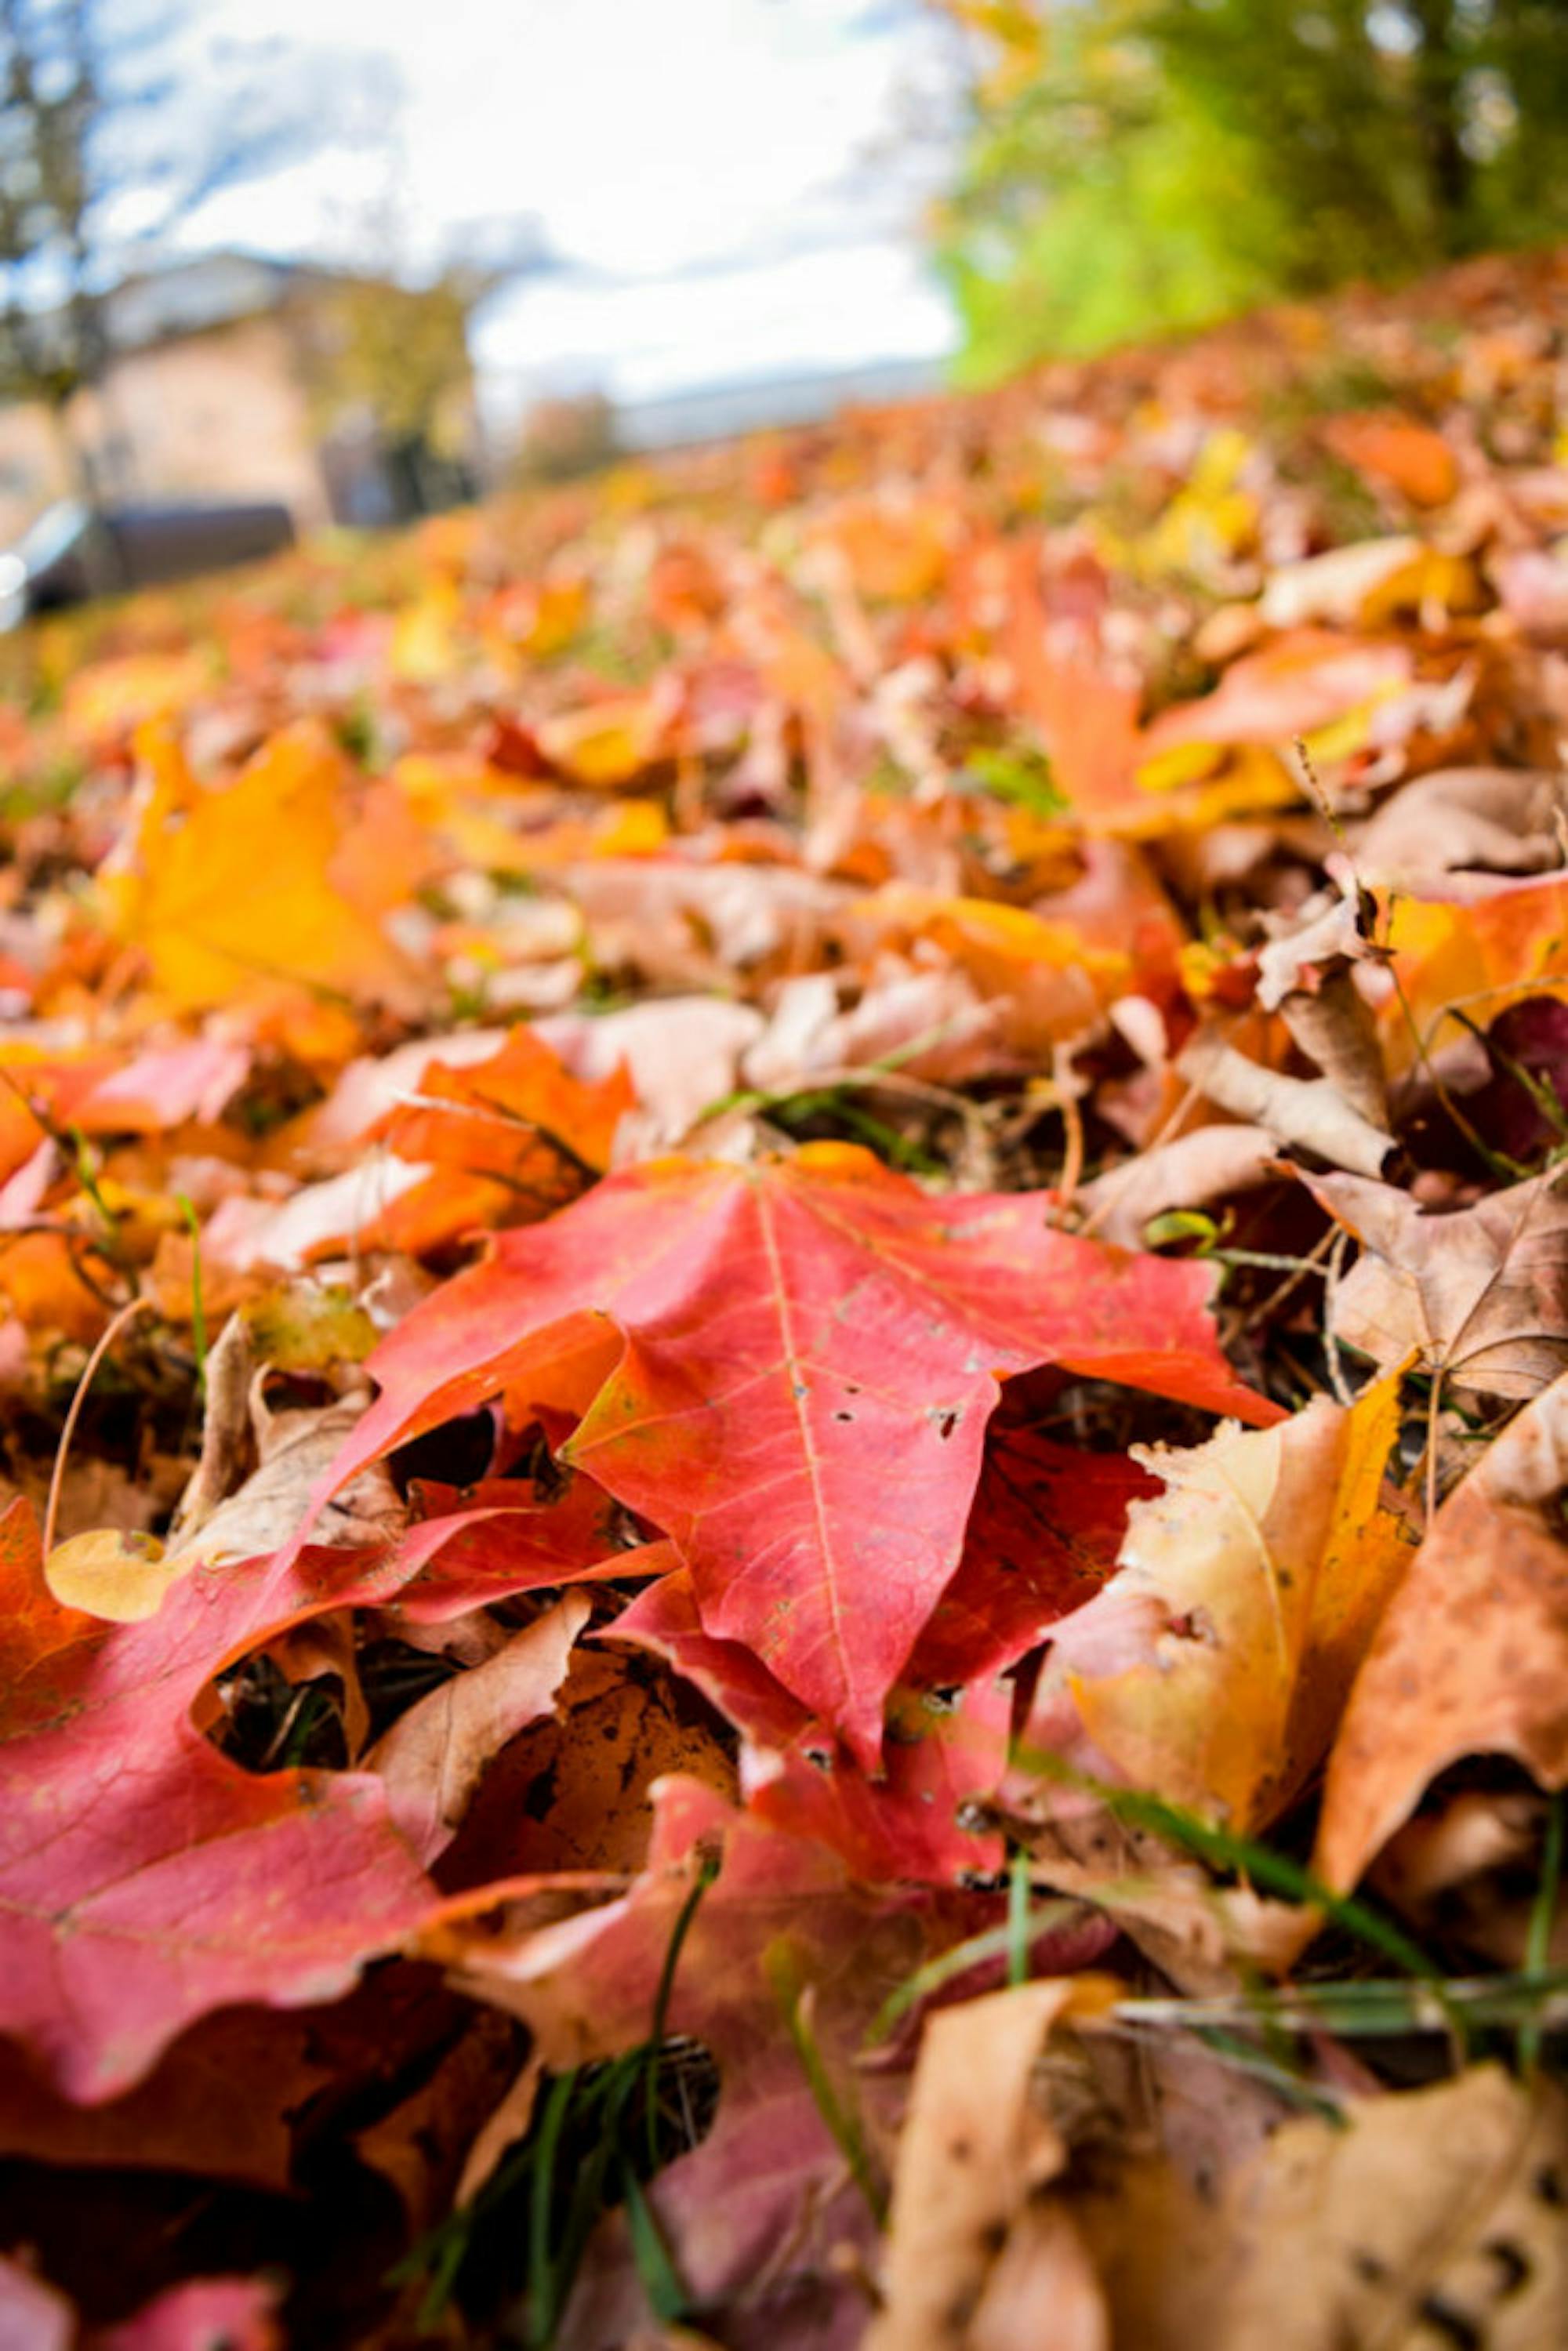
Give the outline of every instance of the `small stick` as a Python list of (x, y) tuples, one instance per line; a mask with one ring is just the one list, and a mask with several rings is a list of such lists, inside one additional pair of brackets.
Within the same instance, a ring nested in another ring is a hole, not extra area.
[(93, 1348), (79, 1379), (63, 1427), (51, 1477), (42, 1537), (42, 1546), (46, 1559), (52, 1551), (65, 1472), (70, 1444), (91, 1380), (112, 1343), (133, 1317), (145, 1311), (154, 1311), (152, 1300), (137, 1297), (127, 1303), (112, 1319)]

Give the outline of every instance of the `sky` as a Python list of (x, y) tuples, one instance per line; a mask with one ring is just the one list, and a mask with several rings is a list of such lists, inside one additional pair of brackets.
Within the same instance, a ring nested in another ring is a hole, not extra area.
[[(475, 342), (494, 398), (595, 385), (629, 401), (734, 379), (943, 354), (955, 339), (950, 311), (920, 257), (916, 231), (921, 201), (939, 178), (945, 150), (930, 131), (946, 86), (941, 26), (919, 0), (267, 0), (267, 68), (371, 67), (369, 135), (298, 159), (265, 179), (227, 189), (183, 225), (181, 243), (426, 267), (473, 233), (528, 220), (562, 269), (516, 284), (481, 312)], [(255, 0), (196, 0), (184, 34), (193, 68), (214, 46), (256, 47)]]

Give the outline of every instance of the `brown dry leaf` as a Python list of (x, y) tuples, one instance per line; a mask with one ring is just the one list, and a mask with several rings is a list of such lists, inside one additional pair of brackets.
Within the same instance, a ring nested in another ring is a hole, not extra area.
[(684, 1774), (728, 1797), (736, 1791), (736, 1770), (728, 1750), (704, 1720), (694, 1719), (678, 1683), (663, 1672), (588, 1646), (573, 1654), (552, 1715), (538, 1720), (507, 1747), (472, 1808), (453, 1859), (465, 1883), (482, 1875), (497, 1877), (576, 1868), (633, 1872), (643, 1865), (653, 1816), (649, 1790), (665, 1775)]
[(1187, 2246), (1167, 2241), (1165, 2275), (1128, 2262), (1129, 2303), (1117, 2308), (1117, 2341), (1155, 2351), (1343, 2351), (1350, 2346), (1430, 2351), (1551, 2351), (1568, 2338), (1568, 2234), (1562, 2210), (1568, 2172), (1568, 2101), (1544, 2080), (1522, 2086), (1489, 2064), (1433, 2088), (1354, 2103), (1343, 2128), (1314, 2116), (1284, 2125), (1260, 2160), (1235, 2177), (1209, 2228), (1222, 2251), (1220, 2261), (1196, 2267)]
[[(154, 1455), (141, 1475), (133, 1476), (115, 1461), (72, 1453), (60, 1483), (57, 1525), (62, 1538), (83, 1531), (114, 1529), (135, 1534), (146, 1533), (177, 1499), (184, 1479), (183, 1464), (168, 1455)], [(49, 1487), (48, 1463), (18, 1462), (18, 1484), (42, 1517)]]
[(256, 1354), (246, 1316), (232, 1313), (208, 1353), (201, 1450), (198, 1462), (176, 1510), (172, 1535), (174, 1541), (196, 1533), (239, 1483), (251, 1442), (250, 1391), (256, 1366)]
[(1107, 1241), (1129, 1249), (1142, 1247), (1147, 1224), (1168, 1210), (1204, 1207), (1231, 1193), (1249, 1189), (1262, 1182), (1278, 1163), (1278, 1144), (1269, 1130), (1252, 1124), (1211, 1124), (1145, 1151), (1081, 1186), (1076, 1198), (1087, 1213), (1087, 1228)]
[(1446, 1215), (1425, 1214), (1407, 1192), (1351, 1175), (1310, 1178), (1314, 1196), (1363, 1244), (1363, 1255), (1337, 1288), (1329, 1322), (1333, 1337), (1385, 1372), (1411, 1361), (1479, 1394), (1514, 1398), (1533, 1396), (1568, 1365), (1568, 1175), (1554, 1170), (1484, 1197), (1469, 1208)]
[(422, 2232), (438, 2222), (451, 2208), (470, 2146), (505, 2098), (516, 2068), (518, 2034), (499, 2012), (478, 2008), (436, 2064), (398, 2105), (353, 2135), (352, 2144), (361, 2161), (388, 2182), (399, 2199), (411, 2235)]
[[(272, 1414), (253, 1392), (253, 1410), (258, 1421), (259, 1467), (237, 1491), (217, 1506), (190, 1535), (183, 1538), (171, 1550), (183, 1573), (199, 1564), (254, 1557), (271, 1552), (296, 1533), (305, 1520), (306, 1502), (364, 1409), (363, 1395), (332, 1405)], [(400, 1530), (407, 1513), (385, 1468), (358, 1478), (320, 1513), (311, 1529), (311, 1541), (329, 1545), (379, 1542)]]
[(455, 2208), (470, 2204), (490, 2179), (513, 2146), (527, 2136), (532, 2123), (544, 2071), (543, 2057), (535, 2051), (517, 2071), (470, 2142), (453, 2196)]
[(591, 1614), (591, 1603), (580, 1593), (570, 1593), (485, 1662), (445, 1681), (406, 1712), (368, 1753), (365, 1768), (379, 1773), (386, 1786), (392, 1815), (427, 1867), (451, 1843), (478, 1783), (500, 1748), (529, 1723), (550, 1711), (578, 1636)]
[(1035, 2069), (1049, 2033), (1066, 2016), (1093, 2014), (1113, 1994), (1103, 1979), (1043, 1980), (940, 2012), (926, 2024), (895, 2173), (882, 2309), (864, 2338), (863, 2351), (1019, 2351), (1049, 2342), (1051, 2351), (1109, 2351), (1110, 2336), (1103, 2301), (1081, 2240), (1062, 2207), (1040, 2198), (1063, 2169), (1070, 2150), (1036, 2092)]
[(1176, 1062), (1179, 1073), (1200, 1089), (1206, 1098), (1238, 1119), (1266, 1128), (1280, 1144), (1304, 1149), (1339, 1167), (1370, 1177), (1377, 1175), (1396, 1147), (1395, 1138), (1363, 1114), (1329, 1076), (1308, 1081), (1264, 1068), (1215, 1036), (1195, 1038)]
[(1309, 902), (1301, 917), (1259, 952), (1257, 1001), (1263, 1009), (1280, 1012), (1291, 1038), (1354, 1110), (1380, 1134), (1388, 1134), (1389, 1119), (1383, 1061), (1374, 1010), (1356, 984), (1355, 966), (1381, 963), (1385, 958), (1367, 933), (1366, 904), (1359, 888)]
[(1440, 1510), (1383, 1621), (1353, 1688), (1330, 1760), (1317, 1851), (1318, 1873), (1337, 1887), (1354, 1884), (1438, 1773), (1466, 1756), (1507, 1754), (1551, 1790), (1568, 1783), (1568, 1546), (1563, 1539), (1558, 1503), (1568, 1477), (1568, 1379), (1566, 1374), (1533, 1402), (1490, 1447)]
[(337, 1609), (292, 1626), (267, 1644), (266, 1654), (292, 1688), (324, 1678), (336, 1679), (341, 1691), (341, 1726), (350, 1765), (358, 1764), (371, 1733), (371, 1714), (360, 1675), (359, 1644), (353, 1610)]
[(1375, 1014), (1356, 986), (1348, 964), (1324, 972), (1315, 987), (1290, 992), (1282, 1000), (1280, 1013), (1295, 1044), (1309, 1057), (1344, 1102), (1380, 1136), (1389, 1134), (1390, 1119), (1382, 1055)]
[(1118, 1822), (1097, 1797), (1070, 1799), (1054, 1780), (1028, 1779), (1021, 1769), (1001, 1791), (1009, 1828), (1030, 1856), (1036, 1887), (1082, 1900), (1103, 1912), (1179, 1991), (1192, 1996), (1230, 1994), (1260, 1975), (1282, 1976), (1316, 1933), (1315, 1916), (1297, 1907), (1259, 1896), (1245, 1886), (1219, 1886), (1200, 1865), (1181, 1856), (1166, 1840)]
[(1062, 1623), (1052, 1642), (1020, 1748), (1061, 1752), (1078, 1744), (1128, 1785), (1149, 1789), (1236, 1830), (1252, 1831), (1279, 1813), (1320, 1762), (1379, 1614), (1410, 1556), (1401, 1522), (1378, 1504), (1383, 1468), (1398, 1426), (1396, 1382), (1368, 1390), (1348, 1412), (1320, 1397), (1291, 1420), (1260, 1432), (1229, 1426), (1197, 1448), (1135, 1448), (1135, 1458), (1166, 1480), (1166, 1491), (1132, 1507), (1115, 1574), (1096, 1596)]
[(1365, 886), (1410, 887), (1472, 869), (1508, 875), (1546, 872), (1564, 863), (1564, 820), (1568, 819), (1568, 777), (1550, 770), (1475, 767), (1437, 770), (1406, 786), (1351, 838), (1358, 872)]
[(1278, 1009), (1294, 994), (1315, 987), (1322, 972), (1375, 958), (1375, 950), (1365, 934), (1364, 908), (1355, 890), (1320, 894), (1308, 902), (1284, 928), (1271, 924), (1272, 936), (1257, 953), (1257, 1001), (1267, 1010)]

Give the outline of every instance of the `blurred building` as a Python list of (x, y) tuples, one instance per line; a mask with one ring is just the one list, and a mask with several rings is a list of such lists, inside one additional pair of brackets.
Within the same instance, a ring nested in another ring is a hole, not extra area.
[(916, 398), (941, 389), (945, 375), (937, 360), (923, 358), (900, 358), (846, 367), (700, 384), (675, 392), (618, 403), (613, 412), (616, 438), (623, 448), (650, 451), (727, 439), (761, 429), (825, 421), (849, 406), (875, 405)]
[(111, 357), (99, 382), (76, 395), (63, 422), (37, 402), (0, 407), (0, 544), (15, 537), (50, 501), (77, 493), (84, 469), (97, 496), (110, 502), (179, 499), (280, 499), (303, 529), (332, 520), (369, 526), (394, 522), (473, 495), (478, 430), (465, 350), (459, 348), (444, 388), (440, 432), (382, 427), (372, 398), (332, 395), (346, 341), (380, 293), (392, 304), (418, 298), (382, 281), (247, 254), (217, 252), (125, 281), (104, 298), (103, 323)]

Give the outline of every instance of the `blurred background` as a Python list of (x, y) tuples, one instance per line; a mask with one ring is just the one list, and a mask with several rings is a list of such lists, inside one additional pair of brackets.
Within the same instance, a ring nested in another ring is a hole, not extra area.
[(361, 0), (0, 0), (0, 543), (68, 499), (92, 508), (193, 499), (280, 502), (298, 528), (388, 525), (520, 479), (561, 477), (627, 451), (713, 439), (957, 380), (990, 382), (1037, 360), (1149, 337), (1355, 278), (1392, 281), (1477, 251), (1556, 239), (1568, 225), (1568, 0), (447, 0), (437, 9)]

